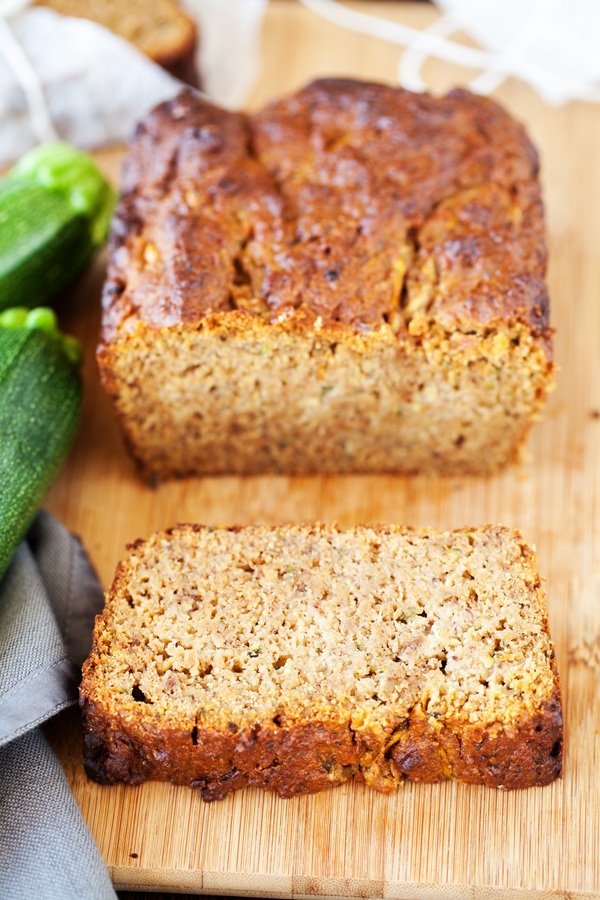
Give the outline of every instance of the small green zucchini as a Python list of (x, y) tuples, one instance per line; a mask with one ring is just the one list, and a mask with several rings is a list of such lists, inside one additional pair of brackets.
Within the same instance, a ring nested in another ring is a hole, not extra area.
[(81, 385), (77, 367), (82, 358), (78, 341), (58, 333), (54, 313), (49, 309), (21, 309), (8, 309), (0, 314), (0, 579), (5, 572), (67, 453), (76, 432), (81, 398)]
[(15, 306), (39, 306), (53, 299), (79, 275), (95, 251), (106, 240), (115, 198), (114, 193), (90, 157), (65, 142), (38, 146), (23, 156), (6, 177), (0, 180), (0, 310)]

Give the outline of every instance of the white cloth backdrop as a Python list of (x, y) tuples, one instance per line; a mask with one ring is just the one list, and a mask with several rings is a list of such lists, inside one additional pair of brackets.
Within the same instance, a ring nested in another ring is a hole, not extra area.
[[(123, 40), (94, 23), (60, 16), (46, 8), (27, 8), (29, 0), (0, 0), (0, 166), (6, 166), (37, 142), (61, 137), (85, 148), (129, 139), (136, 122), (154, 105), (179, 91), (179, 83)], [(436, 0), (444, 15), (422, 32), (344, 5), (336, 0), (299, 0), (315, 14), (345, 28), (372, 35), (399, 45), (398, 83), (413, 90), (427, 89), (421, 73), (424, 60), (431, 55), (480, 70), (469, 86), (480, 93), (489, 93), (511, 74), (529, 82), (549, 104), (562, 104), (574, 99), (600, 101), (600, 0)], [(201, 35), (199, 65), (207, 94), (218, 103), (231, 108), (243, 106), (260, 67), (261, 31), (267, 0), (181, 0), (198, 21)], [(458, 30), (468, 33), (479, 46), (470, 48), (451, 39)]]

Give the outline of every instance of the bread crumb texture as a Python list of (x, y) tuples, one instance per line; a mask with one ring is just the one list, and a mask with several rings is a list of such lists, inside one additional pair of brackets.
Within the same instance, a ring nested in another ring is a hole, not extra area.
[(532, 552), (518, 534), (497, 526), (445, 533), (388, 526), (347, 530), (318, 526), (219, 528), (181, 526), (136, 543), (118, 571), (103, 614), (97, 621), (92, 652), (85, 666), (81, 694), (85, 720), (85, 760), (88, 773), (99, 781), (165, 779), (200, 787), (206, 800), (217, 799), (246, 784), (257, 784), (286, 796), (315, 791), (357, 775), (384, 793), (393, 790), (403, 775), (426, 782), (449, 778), (507, 788), (546, 784), (561, 774), (562, 730), (560, 692), (543, 593)]
[(514, 461), (553, 384), (543, 218), (537, 156), (522, 127), (491, 101), (460, 89), (440, 98), (349, 80), (322, 80), (251, 115), (223, 111), (188, 91), (156, 109), (138, 129), (125, 165), (121, 198), (112, 228), (108, 277), (104, 293), (103, 334), (98, 356), (103, 383), (111, 395), (127, 441), (146, 479), (224, 472), (391, 472), (488, 473)]

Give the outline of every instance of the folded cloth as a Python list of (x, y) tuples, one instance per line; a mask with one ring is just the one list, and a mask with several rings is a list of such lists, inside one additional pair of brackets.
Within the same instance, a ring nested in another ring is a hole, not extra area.
[(37, 517), (0, 584), (0, 895), (6, 900), (34, 897), (38, 900), (115, 900), (116, 896), (98, 850), (78, 808), (60, 766), (40, 730), (40, 724), (60, 710), (77, 702), (80, 668), (91, 646), (94, 616), (102, 609), (104, 594), (81, 543), (44, 510)]

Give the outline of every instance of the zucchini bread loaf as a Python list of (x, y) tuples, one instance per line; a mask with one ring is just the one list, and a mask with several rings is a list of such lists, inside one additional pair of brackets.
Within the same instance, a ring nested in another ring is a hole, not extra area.
[(391, 792), (404, 775), (419, 782), (453, 779), (508, 789), (548, 784), (562, 773), (562, 722), (560, 688), (547, 622), (545, 600), (533, 554), (518, 533), (498, 526), (443, 533), (392, 526), (358, 527), (345, 531), (321, 525), (214, 529), (192, 525), (177, 527), (134, 544), (127, 560), (120, 564), (102, 616), (97, 618), (92, 652), (85, 665), (81, 693), (85, 732), (84, 761), (89, 776), (102, 783), (164, 779), (199, 788), (205, 800), (219, 799), (245, 785), (258, 785), (286, 797), (318, 791), (358, 775), (379, 791)]
[(113, 225), (98, 365), (128, 443), (146, 479), (214, 473), (402, 472), (489, 473), (514, 460), (553, 383), (548, 305), (544, 280), (546, 261), (537, 156), (522, 127), (491, 101), (460, 89), (440, 98), (351, 81), (326, 79), (253, 115), (222, 111), (189, 91), (156, 109), (138, 130), (125, 163), (122, 196)]

